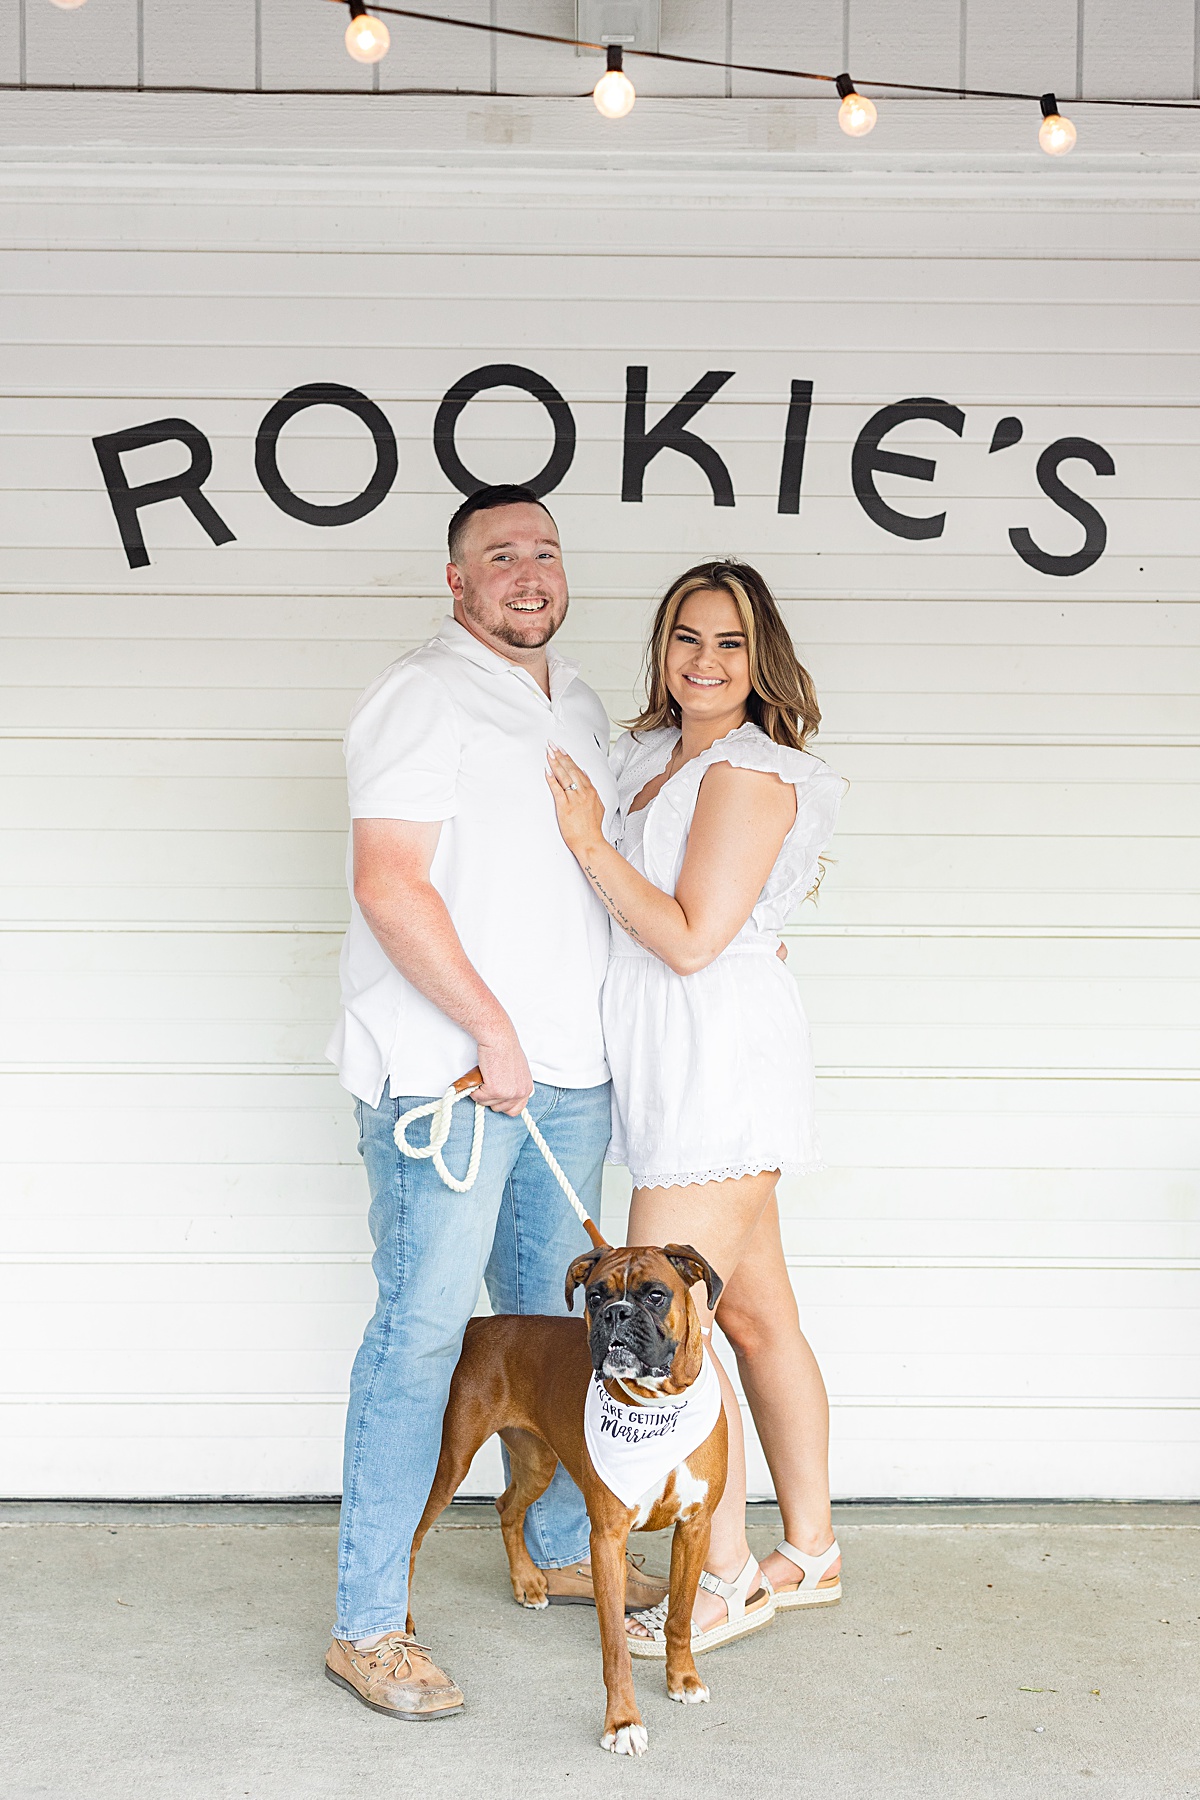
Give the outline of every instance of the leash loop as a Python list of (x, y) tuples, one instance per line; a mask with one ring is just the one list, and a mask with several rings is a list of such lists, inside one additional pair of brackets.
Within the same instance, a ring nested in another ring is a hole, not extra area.
[[(437, 1100), (420, 1104), (399, 1117), (394, 1128), (394, 1139), (401, 1153), (415, 1160), (431, 1159), (444, 1186), (457, 1193), (467, 1193), (475, 1186), (481, 1164), (487, 1108), (472, 1103), (475, 1113), (469, 1162), (465, 1176), (460, 1180), (449, 1170), (442, 1153), (450, 1132), (454, 1106), (480, 1084), (481, 1077), (477, 1069), (450, 1086)], [(519, 1115), (564, 1195), (597, 1248), (608, 1247), (580, 1200), (569, 1179), (554, 1155), (526, 1106)], [(431, 1117), (428, 1145), (421, 1146), (408, 1142), (408, 1127), (421, 1117)]]
[[(477, 1178), (482, 1156), (484, 1132), (484, 1108), (476, 1107), (470, 1155), (465, 1177), (461, 1180), (454, 1176), (445, 1162), (442, 1152), (449, 1135), (454, 1104), (463, 1096), (452, 1085), (438, 1100), (415, 1107), (398, 1119), (394, 1131), (395, 1142), (404, 1155), (417, 1160), (431, 1159), (444, 1185), (458, 1193), (470, 1192)], [(430, 1142), (424, 1147), (410, 1144), (407, 1137), (407, 1128), (414, 1120), (431, 1115)]]

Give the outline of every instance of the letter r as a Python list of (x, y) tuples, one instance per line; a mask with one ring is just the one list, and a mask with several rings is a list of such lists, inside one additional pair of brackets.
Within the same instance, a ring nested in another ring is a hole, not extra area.
[[(236, 538), (201, 490), (212, 471), (212, 447), (206, 436), (188, 421), (169, 417), (134, 428), (92, 438), (130, 568), (146, 567), (150, 560), (138, 515), (142, 508), (170, 499), (182, 499), (211, 541), (219, 546)], [(123, 455), (141, 447), (178, 440), (190, 451), (190, 465), (180, 473), (134, 487), (130, 486), (122, 464)]]

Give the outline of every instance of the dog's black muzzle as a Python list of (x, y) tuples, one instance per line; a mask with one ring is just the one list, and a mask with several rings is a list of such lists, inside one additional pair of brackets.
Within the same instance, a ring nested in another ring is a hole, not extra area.
[(604, 1377), (631, 1380), (667, 1376), (678, 1345), (663, 1328), (662, 1323), (649, 1308), (627, 1298), (612, 1299), (599, 1309), (593, 1317), (589, 1333), (589, 1343), (594, 1370)]

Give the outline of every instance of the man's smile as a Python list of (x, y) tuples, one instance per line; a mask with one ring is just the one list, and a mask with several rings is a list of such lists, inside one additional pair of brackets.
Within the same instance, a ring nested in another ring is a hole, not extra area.
[(533, 596), (509, 601), (506, 604), (509, 609), (523, 613), (536, 613), (545, 609), (550, 603), (548, 598), (544, 596)]

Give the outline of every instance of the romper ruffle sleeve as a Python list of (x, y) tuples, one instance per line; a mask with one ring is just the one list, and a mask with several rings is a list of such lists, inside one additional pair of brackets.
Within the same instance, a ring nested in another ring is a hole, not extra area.
[(662, 890), (673, 894), (681, 872), (700, 786), (709, 770), (720, 763), (775, 774), (795, 786), (797, 816), (750, 917), (759, 932), (778, 932), (818, 879), (820, 856), (832, 838), (846, 782), (817, 757), (773, 742), (754, 724), (745, 724), (684, 766), (661, 791), (646, 820), (643, 847), (646, 875)]

